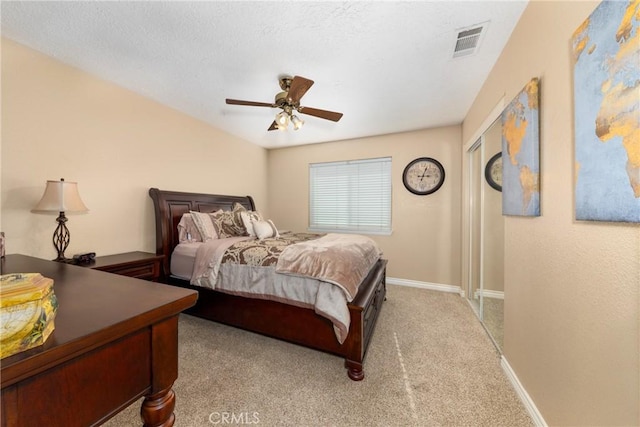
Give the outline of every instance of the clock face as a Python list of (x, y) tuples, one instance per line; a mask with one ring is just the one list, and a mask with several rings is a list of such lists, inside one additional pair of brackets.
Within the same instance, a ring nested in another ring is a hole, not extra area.
[(414, 160), (407, 165), (403, 173), (403, 182), (406, 188), (411, 192), (418, 195), (427, 195), (433, 193), (439, 189), (444, 182), (445, 174), (444, 168), (437, 160), (426, 157), (422, 157)]
[(499, 191), (502, 191), (502, 154), (503, 153), (499, 152), (492, 157), (487, 163), (485, 170), (485, 177), (489, 185), (493, 188)]

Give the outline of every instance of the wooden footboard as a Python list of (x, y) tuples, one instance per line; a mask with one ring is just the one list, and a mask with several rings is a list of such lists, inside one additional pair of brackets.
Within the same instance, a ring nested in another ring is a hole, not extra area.
[[(363, 363), (378, 317), (382, 304), (386, 297), (386, 260), (379, 260), (376, 266), (361, 285), (361, 288), (356, 297), (349, 305), (349, 309), (351, 317), (351, 325), (348, 339), (351, 339), (352, 331), (361, 337), (362, 347), (360, 351), (356, 351), (350, 355), (345, 355), (345, 366), (347, 367), (349, 377), (355, 381), (364, 379)], [(354, 359), (349, 356), (356, 356)]]
[(167, 283), (199, 291), (199, 295), (196, 305), (185, 312), (188, 314), (280, 339), (344, 357), (348, 375), (353, 380), (358, 381), (364, 378), (363, 362), (386, 292), (386, 260), (380, 259), (363, 282), (356, 297), (348, 306), (351, 318), (349, 334), (343, 344), (339, 344), (335, 335), (331, 321), (317, 314), (312, 310), (285, 304), (275, 301), (241, 297), (204, 288), (191, 286), (187, 281), (171, 278)]

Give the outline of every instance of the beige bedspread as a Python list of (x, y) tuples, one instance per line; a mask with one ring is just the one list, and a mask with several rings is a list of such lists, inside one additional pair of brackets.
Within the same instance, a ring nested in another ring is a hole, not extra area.
[(199, 246), (196, 253), (194, 268), (190, 283), (195, 286), (201, 286), (215, 289), (215, 285), (220, 267), (221, 261), (226, 249), (238, 242), (251, 239), (252, 237), (247, 236), (245, 237), (233, 237), (222, 239), (212, 239)]
[(339, 286), (346, 292), (348, 301), (352, 301), (358, 291), (358, 287), (381, 256), (381, 252), (375, 242), (371, 238), (361, 235), (331, 233), (317, 239), (301, 242), (288, 246), (279, 256), (276, 267), (277, 273), (313, 278)]

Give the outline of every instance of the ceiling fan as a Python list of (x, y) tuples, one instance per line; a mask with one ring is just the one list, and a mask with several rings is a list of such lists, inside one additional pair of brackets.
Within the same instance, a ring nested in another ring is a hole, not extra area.
[(341, 113), (301, 106), (299, 101), (314, 83), (312, 80), (299, 76), (280, 76), (279, 83), (282, 91), (277, 94), (273, 103), (257, 102), (232, 99), (227, 98), (225, 103), (234, 105), (255, 106), (264, 107), (279, 108), (283, 110), (275, 116), (277, 117), (268, 129), (268, 131), (279, 129), (280, 130), (286, 130), (290, 122), (293, 126), (294, 130), (300, 129), (305, 122), (292, 113), (295, 111), (305, 114), (336, 122), (340, 120), (343, 114)]

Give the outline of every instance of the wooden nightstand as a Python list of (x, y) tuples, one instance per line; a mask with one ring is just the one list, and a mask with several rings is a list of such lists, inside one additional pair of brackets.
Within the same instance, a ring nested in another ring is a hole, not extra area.
[(150, 253), (136, 251), (127, 253), (96, 257), (95, 262), (85, 265), (89, 268), (117, 274), (142, 279), (154, 281), (159, 281), (162, 264), (164, 256)]

